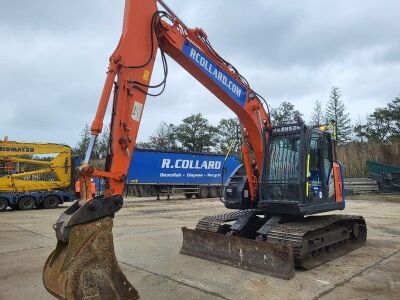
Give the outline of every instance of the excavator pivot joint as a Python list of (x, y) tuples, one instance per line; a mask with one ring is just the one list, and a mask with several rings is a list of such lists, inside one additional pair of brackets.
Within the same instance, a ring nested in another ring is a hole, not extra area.
[(91, 200), (80, 207), (79, 201), (77, 201), (62, 214), (57, 221), (53, 226), (58, 240), (67, 243), (69, 240), (70, 230), (73, 226), (84, 223), (89, 222), (104, 217), (109, 216), (113, 216), (116, 212), (120, 210), (123, 204), (123, 199), (121, 195), (116, 195), (108, 197), (96, 197)]

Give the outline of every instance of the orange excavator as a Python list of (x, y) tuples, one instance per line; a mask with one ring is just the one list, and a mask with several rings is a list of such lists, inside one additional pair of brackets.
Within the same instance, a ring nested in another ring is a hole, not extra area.
[[(199, 28), (190, 29), (162, 0), (126, 0), (122, 34), (117, 47), (111, 57), (106, 79), (97, 112), (91, 127), (92, 135), (84, 162), (79, 168), (80, 180), (80, 199), (64, 212), (53, 226), (58, 240), (57, 246), (46, 262), (43, 272), (43, 284), (51, 294), (62, 299), (138, 299), (138, 293), (120, 270), (114, 251), (112, 231), (114, 213), (121, 209), (123, 202), (122, 194), (147, 96), (158, 96), (164, 90), (168, 73), (166, 53), (237, 115), (241, 122), (243, 143), (243, 165), (233, 172), (224, 189), (224, 205), (234, 211), (227, 214), (203, 217), (194, 229), (182, 228), (183, 242), (181, 253), (227, 264), (248, 270), (287, 279), (294, 277), (294, 267), (309, 269), (358, 248), (365, 243), (367, 231), (364, 219), (360, 216), (335, 215), (313, 216), (317, 213), (345, 209), (342, 168), (335, 158), (335, 142), (330, 132), (307, 126), (300, 120), (296, 123), (272, 127), (267, 104), (233, 65), (224, 59), (214, 50), (205, 32)], [(98, 135), (102, 130), (104, 117), (113, 90), (109, 148), (105, 169), (101, 170), (90, 165), (90, 157)], [(159, 83), (151, 86), (150, 81), (157, 52), (160, 52), (165, 78)], [(103, 177), (107, 183), (104, 195), (92, 198), (91, 177)], [(158, 11), (157, 2), (164, 9)]]

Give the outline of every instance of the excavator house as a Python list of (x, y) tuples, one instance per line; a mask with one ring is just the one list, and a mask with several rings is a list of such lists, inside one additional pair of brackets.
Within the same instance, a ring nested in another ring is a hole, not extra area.
[[(183, 242), (181, 253), (288, 280), (294, 276), (294, 267), (310, 269), (361, 247), (366, 242), (367, 228), (362, 216), (314, 214), (344, 209), (342, 165), (336, 161), (334, 137), (330, 132), (307, 126), (301, 122), (272, 127), (266, 101), (250, 85), (237, 69), (214, 50), (204, 30), (188, 28), (162, 0), (126, 0), (122, 34), (116, 49), (111, 56), (106, 79), (97, 112), (91, 127), (92, 136), (85, 160), (79, 169), (82, 197), (63, 213), (54, 226), (58, 242), (56, 248), (46, 262), (43, 272), (43, 284), (51, 294), (61, 299), (137, 299), (139, 295), (120, 269), (114, 251), (112, 231), (114, 214), (124, 205), (122, 195), (127, 172), (131, 160), (144, 106), (147, 96), (158, 96), (164, 90), (168, 73), (166, 54), (174, 60), (237, 115), (241, 123), (243, 144), (243, 165), (233, 172), (224, 189), (224, 206), (232, 211), (225, 214), (203, 217), (194, 229), (182, 228)], [(90, 165), (90, 157), (97, 137), (102, 130), (105, 115), (110, 98), (112, 110), (108, 156), (105, 169), (98, 169)], [(93, 198), (90, 192), (90, 180), (92, 176), (105, 178), (106, 184), (104, 195)], [(160, 83), (151, 85), (150, 81), (157, 52), (161, 55), (164, 77)]]

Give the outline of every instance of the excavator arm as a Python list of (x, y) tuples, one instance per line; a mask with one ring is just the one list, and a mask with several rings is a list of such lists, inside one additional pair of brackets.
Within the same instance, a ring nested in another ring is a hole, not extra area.
[[(162, 1), (158, 1), (170, 12), (162, 12), (157, 10), (156, 1), (142, 1), (128, 0), (126, 4), (122, 35), (117, 48), (111, 56), (105, 84), (96, 115), (91, 127), (92, 139), (85, 160), (85, 164), (89, 163), (90, 157), (97, 135), (101, 132), (105, 115), (112, 90), (114, 84), (114, 93), (112, 110), (110, 155), (105, 172), (93, 168), (86, 165), (82, 168), (82, 172), (91, 175), (104, 177), (108, 179), (108, 186), (104, 195), (122, 194), (127, 171), (131, 160), (145, 102), (148, 95), (152, 95), (154, 88), (164, 88), (168, 71), (165, 53), (169, 55), (236, 114), (242, 124), (245, 141), (244, 146), (244, 161), (250, 185), (251, 200), (254, 200), (257, 192), (256, 183), (251, 167), (250, 151), (254, 153), (254, 158), (258, 169), (261, 169), (263, 160), (262, 131), (263, 127), (270, 126), (269, 116), (264, 109), (259, 98), (246, 81), (233, 66), (222, 58), (218, 54), (211, 46), (204, 31), (198, 28), (189, 29)], [(156, 54), (159, 48), (164, 68), (164, 78), (160, 84), (151, 87), (150, 82)]]
[[(263, 165), (263, 128), (270, 126), (269, 114), (265, 111), (258, 94), (251, 89), (248, 83), (232, 65), (221, 57), (212, 47), (205, 32), (200, 28), (189, 29), (162, 0), (157, 1), (167, 11), (158, 11), (156, 0), (126, 0), (122, 34), (116, 49), (111, 56), (106, 79), (95, 118), (91, 127), (92, 135), (83, 165), (79, 169), (81, 189), (81, 199), (64, 212), (54, 226), (58, 241), (56, 249), (47, 260), (43, 273), (43, 281), (46, 288), (51, 294), (63, 299), (78, 299), (86, 297), (98, 297), (102, 299), (134, 299), (139, 296), (119, 268), (114, 252), (111, 229), (114, 214), (122, 207), (122, 194), (129, 165), (131, 161), (145, 103), (148, 95), (155, 96), (161, 93), (165, 87), (168, 71), (166, 54), (170, 56), (237, 115), (241, 122), (244, 142), (242, 148), (250, 195), (250, 200), (254, 203), (257, 196), (259, 179), (254, 171), (253, 159), (259, 171)], [(103, 122), (111, 97), (112, 99), (109, 152), (105, 169), (101, 170), (90, 165), (90, 158), (97, 136), (102, 132)], [(105, 178), (106, 188), (103, 196), (92, 199), (90, 191), (90, 180), (92, 176)], [(150, 85), (156, 54), (160, 52), (165, 77), (159, 84)]]

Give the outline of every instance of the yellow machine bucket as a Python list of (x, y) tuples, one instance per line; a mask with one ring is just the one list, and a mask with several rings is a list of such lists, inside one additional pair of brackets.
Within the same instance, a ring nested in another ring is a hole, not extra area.
[[(114, 251), (112, 230), (113, 224), (113, 214), (104, 216), (107, 212), (115, 212), (123, 203), (115, 196), (113, 200), (93, 199), (90, 204), (79, 207), (78, 201), (66, 211), (54, 226), (58, 240), (57, 246), (46, 261), (43, 272), (43, 282), (48, 292), (60, 299), (139, 299), (138, 293), (122, 272), (118, 264)], [(98, 218), (88, 221), (93, 215), (93, 211)]]

